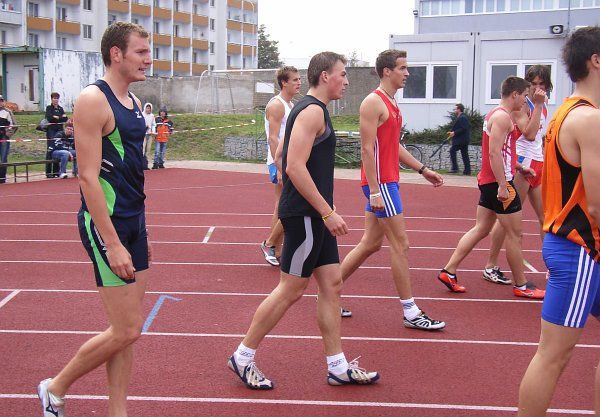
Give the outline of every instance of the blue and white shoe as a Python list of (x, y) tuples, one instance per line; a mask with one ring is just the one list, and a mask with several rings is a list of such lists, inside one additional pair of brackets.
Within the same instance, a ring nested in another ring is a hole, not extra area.
[(254, 361), (250, 362), (247, 366), (243, 367), (239, 366), (236, 362), (233, 354), (229, 359), (228, 366), (242, 381), (248, 388), (258, 390), (268, 390), (273, 389), (273, 382), (266, 378), (263, 373), (259, 370)]
[(40, 382), (37, 388), (38, 395), (42, 404), (43, 412), (43, 417), (65, 417), (64, 406), (64, 402), (48, 391), (48, 386), (51, 381), (51, 377)]
[(376, 372), (368, 372), (364, 369), (358, 366), (358, 361), (359, 357), (350, 362), (349, 363), (349, 367), (346, 373), (337, 375), (330, 372), (328, 374), (327, 380), (328, 384), (333, 386), (348, 385), (368, 385), (374, 383), (380, 379), (380, 375)]

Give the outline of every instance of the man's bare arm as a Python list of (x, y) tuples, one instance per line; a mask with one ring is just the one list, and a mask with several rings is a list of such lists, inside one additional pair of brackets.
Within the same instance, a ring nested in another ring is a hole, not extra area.
[[(375, 144), (378, 126), (383, 112), (386, 108), (384, 104), (379, 97), (374, 94), (370, 94), (363, 101), (360, 107), (359, 113), (361, 145), (361, 161), (369, 187), (370, 193), (377, 195), (380, 191), (377, 176), (375, 160)], [(372, 207), (376, 210), (384, 208), (382, 196), (370, 198)]]
[(277, 147), (280, 141), (279, 135), (281, 127), (281, 123), (283, 118), (285, 114), (285, 109), (283, 103), (277, 99), (273, 99), (269, 104), (266, 109), (266, 117), (269, 123), (269, 127), (268, 136), (267, 140), (270, 151), (274, 159), (276, 158)]
[(499, 188), (506, 188), (507, 183), (504, 170), (504, 163), (502, 154), (502, 150), (506, 137), (512, 129), (512, 122), (509, 116), (505, 113), (497, 112), (489, 120), (490, 125), (489, 154), (490, 165), (497, 183), (499, 184)]
[[(598, 141), (598, 133), (600, 130), (600, 110), (589, 108), (581, 108), (578, 112), (577, 117), (576, 128), (574, 135), (579, 147), (581, 158), (581, 167), (588, 209), (588, 211), (595, 221), (597, 225), (600, 225), (600, 183), (597, 178), (600, 178), (600, 141)], [(570, 123), (572, 127), (576, 123)]]

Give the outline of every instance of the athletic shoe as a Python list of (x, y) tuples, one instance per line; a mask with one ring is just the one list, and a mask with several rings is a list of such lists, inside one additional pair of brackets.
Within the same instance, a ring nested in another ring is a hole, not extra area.
[(413, 328), (423, 330), (439, 330), (443, 329), (446, 325), (446, 323), (442, 321), (432, 319), (425, 314), (422, 310), (418, 316), (411, 320), (404, 317), (404, 326), (408, 328)]
[(165, 169), (164, 164), (159, 164), (158, 167), (160, 169), (164, 169), (164, 167)]
[(528, 282), (526, 284), (526, 289), (522, 290), (514, 286), (513, 289), (513, 294), (518, 297), (521, 297), (533, 299), (544, 299), (545, 295), (545, 290), (541, 290), (536, 287), (534, 283)]
[(508, 285), (512, 284), (512, 280), (506, 278), (498, 266), (494, 266), (493, 268), (489, 269), (485, 268), (483, 271), (483, 278), (488, 281), (499, 284)]
[(247, 366), (241, 367), (237, 364), (233, 354), (229, 359), (228, 366), (242, 381), (249, 389), (264, 390), (268, 390), (273, 389), (273, 382), (267, 379), (264, 375), (257, 367), (254, 361), (250, 362)]
[[(48, 390), (48, 386), (51, 381), (51, 377), (40, 382), (37, 388), (38, 395), (42, 404), (43, 412), (43, 417), (65, 417), (64, 406), (64, 401), (60, 404), (56, 404), (51, 397), (50, 393)], [(52, 397), (56, 398), (53, 394)]]
[(440, 280), (450, 291), (458, 293), (462, 293), (466, 292), (466, 288), (458, 284), (457, 276), (451, 277), (446, 269), (442, 269), (438, 275), (438, 280)]
[(350, 310), (344, 309), (345, 308), (341, 307), (341, 311), (340, 311), (342, 319), (343, 318), (347, 318), (352, 317), (352, 312)]
[(377, 372), (368, 372), (364, 369), (358, 366), (359, 357), (348, 363), (349, 367), (346, 373), (336, 375), (330, 372), (328, 374), (327, 381), (329, 385), (335, 386), (356, 384), (359, 385), (365, 385), (372, 384), (379, 380), (380, 376)]
[(64, 173), (60, 174), (59, 177), (60, 179), (64, 179), (68, 178), (68, 174)]
[(280, 264), (275, 254), (275, 246), (266, 246), (266, 241), (264, 241), (260, 244), (260, 248), (267, 263), (268, 263), (273, 266), (279, 266)]

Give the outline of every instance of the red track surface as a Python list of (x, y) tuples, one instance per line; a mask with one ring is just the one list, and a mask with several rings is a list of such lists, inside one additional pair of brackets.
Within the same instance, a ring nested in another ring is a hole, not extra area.
[[(277, 283), (278, 271), (264, 262), (256, 244), (266, 236), (273, 191), (262, 175), (172, 169), (149, 172), (147, 179), (147, 222), (156, 257), (145, 306), (148, 314), (161, 294), (168, 294), (182, 301), (166, 301), (147, 333), (136, 345), (137, 361), (131, 387), (130, 416), (236, 416), (261, 412), (267, 416), (327, 416), (334, 415), (442, 417), (447, 416), (513, 416), (519, 381), (537, 346), (541, 303), (514, 299), (510, 287), (492, 285), (479, 278), (488, 245), (487, 239), (464, 261), (460, 278), (469, 291), (462, 295), (451, 294), (435, 280), (436, 272), (446, 261), (461, 235), (472, 226), (478, 194), (476, 189), (401, 185), (411, 245), (410, 262), (414, 293), (421, 308), (449, 324), (443, 332), (427, 333), (403, 328), (401, 311), (391, 280), (387, 247), (373, 257), (345, 284), (343, 304), (354, 311), (354, 317), (343, 321), (344, 349), (349, 359), (362, 354), (361, 364), (382, 374), (381, 383), (371, 387), (329, 387), (325, 381), (325, 366), (315, 315), (314, 284), (262, 344), (257, 358), (262, 369), (277, 383), (272, 392), (251, 392), (225, 368), (227, 358), (239, 343), (258, 304)], [(75, 180), (56, 181), (0, 186), (0, 358), (0, 416), (40, 416), (35, 387), (40, 380), (56, 373), (84, 341), (107, 326), (86, 254), (80, 245), (75, 216), (80, 201)], [(591, 321), (556, 392), (552, 405), (553, 409), (580, 410), (582, 415), (592, 407), (592, 390), (600, 330), (596, 322)], [(68, 404), (69, 416), (106, 415), (104, 371), (96, 370), (73, 385)], [(363, 198), (355, 181), (336, 181), (336, 205), (353, 231), (339, 240), (342, 257), (361, 237)], [(524, 222), (524, 255), (536, 270), (544, 271), (536, 222)], [(544, 273), (528, 271), (527, 277), (543, 285)], [(207, 243), (202, 243), (210, 227), (216, 227)], [(526, 208), (525, 217), (532, 220), (531, 212)]]

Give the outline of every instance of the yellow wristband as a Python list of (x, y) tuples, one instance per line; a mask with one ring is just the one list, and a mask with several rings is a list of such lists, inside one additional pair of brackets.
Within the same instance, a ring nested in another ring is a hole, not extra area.
[(324, 216), (322, 216), (322, 219), (324, 222), (327, 221), (328, 218), (335, 213), (335, 209), (332, 209), (329, 213)]

